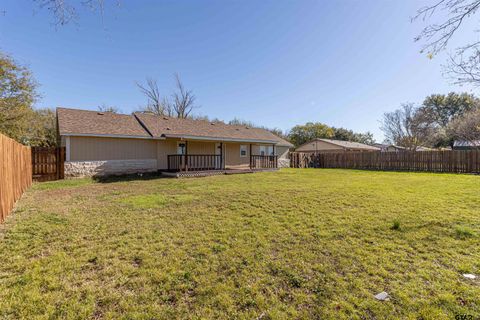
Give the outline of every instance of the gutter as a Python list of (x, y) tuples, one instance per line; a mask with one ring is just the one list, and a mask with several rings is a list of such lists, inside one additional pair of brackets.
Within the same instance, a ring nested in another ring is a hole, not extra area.
[(60, 136), (71, 137), (94, 137), (115, 138), (125, 138), (136, 139), (157, 140), (165, 140), (165, 138), (163, 137), (154, 137), (144, 136), (124, 135), (104, 134), (82, 134), (72, 133), (64, 134), (60, 133)]

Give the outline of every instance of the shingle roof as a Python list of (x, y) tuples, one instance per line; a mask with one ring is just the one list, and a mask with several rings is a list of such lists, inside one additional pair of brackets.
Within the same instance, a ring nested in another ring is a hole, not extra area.
[(264, 129), (237, 125), (230, 125), (220, 122), (211, 122), (203, 120), (183, 119), (159, 116), (151, 114), (141, 113), (135, 113), (135, 115), (144, 125), (154, 137), (190, 137), (210, 139), (218, 139), (259, 142), (272, 143), (276, 143), (277, 145), (293, 147), (291, 143), (279, 137)]
[(377, 151), (381, 150), (380, 148), (356, 142), (346, 141), (341, 140), (327, 139), (319, 138), (314, 140), (313, 140), (306, 143), (298, 147), (299, 148), (305, 145), (313, 143), (315, 141), (321, 141), (335, 145), (336, 145), (342, 148), (347, 149), (366, 150)]
[(340, 140), (326, 139), (316, 139), (318, 140), (333, 144), (349, 149), (356, 149), (375, 150), (380, 150), (380, 148), (368, 145), (362, 143), (347, 141)]
[(143, 113), (136, 113), (132, 115), (117, 114), (109, 112), (102, 112), (72, 109), (62, 108), (57, 108), (57, 112), (60, 135), (91, 135), (128, 136), (142, 138), (159, 138), (178, 137), (202, 139), (222, 140), (226, 140), (246, 142), (253, 142), (274, 143), (280, 146), (294, 147), (291, 143), (279, 137), (264, 129), (233, 125), (229, 125), (219, 122), (209, 122), (204, 120), (182, 119), (166, 117)]
[(133, 116), (129, 115), (118, 114), (110, 112), (102, 112), (62, 108), (57, 108), (58, 125), (60, 135), (70, 135), (74, 134), (87, 135), (112, 135), (150, 138), (151, 136)]
[(459, 140), (455, 140), (453, 146), (456, 147), (480, 147), (480, 140), (472, 141)]

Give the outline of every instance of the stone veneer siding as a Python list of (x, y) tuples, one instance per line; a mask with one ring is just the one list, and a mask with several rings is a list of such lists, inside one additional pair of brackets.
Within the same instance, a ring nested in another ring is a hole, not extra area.
[(127, 174), (145, 172), (152, 172), (157, 170), (157, 159), (134, 159), (132, 160), (117, 160), (95, 161), (75, 161), (65, 162), (65, 176), (69, 177), (102, 176)]

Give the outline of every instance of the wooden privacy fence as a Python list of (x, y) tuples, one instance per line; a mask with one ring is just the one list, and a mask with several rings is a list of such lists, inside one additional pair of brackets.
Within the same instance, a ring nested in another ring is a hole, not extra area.
[(24, 146), (9, 138), (1, 134), (0, 135), (0, 224), (4, 221), (6, 216), (10, 213), (15, 203), (21, 196), (26, 189), (31, 185), (32, 181), (31, 151), (29, 147)]
[(462, 173), (480, 173), (480, 150), (456, 150), (452, 151), (421, 151), (383, 152), (350, 152), (328, 153), (301, 153), (295, 152), (291, 154), (291, 167), (300, 168), (340, 168), (359, 169), (382, 170), (413, 171), (443, 172)]
[(62, 179), (64, 178), (64, 171), (65, 151), (65, 147), (32, 147), (32, 162), (31, 162), (33, 173), (33, 179), (37, 181), (48, 181)]

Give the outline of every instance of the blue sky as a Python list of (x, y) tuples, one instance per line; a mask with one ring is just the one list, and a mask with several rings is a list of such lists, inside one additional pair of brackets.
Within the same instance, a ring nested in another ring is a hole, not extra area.
[(61, 106), (95, 110), (101, 104), (116, 106), (126, 113), (138, 110), (146, 101), (135, 85), (135, 81), (141, 81), (148, 77), (156, 78), (165, 95), (173, 90), (173, 73), (178, 72), (186, 86), (195, 92), (200, 107), (196, 113), (227, 120), (237, 117), (270, 127), (285, 129), (310, 121), (317, 121), (362, 132), (371, 131), (379, 141), (383, 140), (379, 122), (384, 112), (393, 110), (403, 102), (420, 102), (429, 94), (469, 90), (450, 85), (441, 75), (441, 64), (446, 61), (443, 54), (431, 60), (419, 53), (420, 45), (412, 40), (424, 25), (410, 22), (410, 18), (425, 1), (349, 0), (315, 1), (291, 0), (139, 1), (120, 0), (119, 6), (108, 0), (103, 17), (85, 9), (79, 10), (77, 23), (57, 28), (52, 25), (53, 19), (48, 11), (39, 9), (32, 0), (3, 0), (0, 7), (0, 49), (31, 69), (40, 85), (41, 99), (37, 104), (38, 108)]

